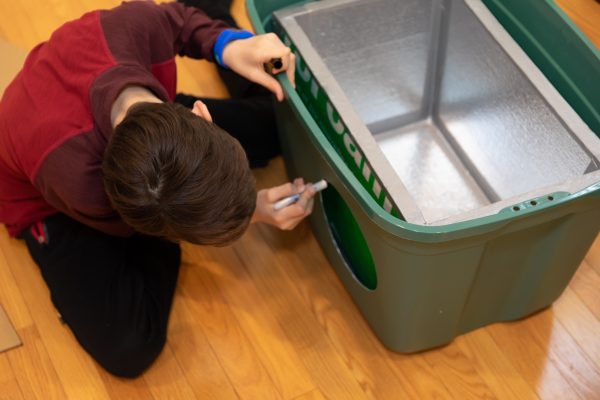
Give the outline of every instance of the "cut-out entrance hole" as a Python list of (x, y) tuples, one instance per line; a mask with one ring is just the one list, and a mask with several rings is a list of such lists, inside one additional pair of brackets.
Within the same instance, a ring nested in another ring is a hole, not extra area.
[(358, 224), (355, 219), (350, 209), (336, 190), (331, 186), (321, 193), (326, 218), (334, 239), (348, 267), (359, 282), (368, 289), (373, 290), (377, 287), (377, 274), (370, 250)]

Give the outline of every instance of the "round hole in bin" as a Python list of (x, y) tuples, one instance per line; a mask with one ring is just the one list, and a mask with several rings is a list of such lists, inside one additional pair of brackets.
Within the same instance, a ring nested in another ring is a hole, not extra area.
[(533, 200), (531, 202), (530, 200), (530, 204), (533, 206), (536, 206), (537, 205), (537, 201)]
[(548, 196), (548, 198), (547, 196), (548, 200), (552, 201), (553, 199), (554, 201), (554, 197), (552, 196)]
[(359, 226), (354, 217), (350, 209), (337, 191), (331, 185), (321, 193), (323, 208), (333, 237), (340, 252), (343, 257), (346, 264), (356, 279), (366, 288), (373, 290), (377, 287), (377, 275), (371, 252)]
[(513, 209), (515, 211), (519, 211), (520, 209), (520, 207), (518, 206), (514, 206)]

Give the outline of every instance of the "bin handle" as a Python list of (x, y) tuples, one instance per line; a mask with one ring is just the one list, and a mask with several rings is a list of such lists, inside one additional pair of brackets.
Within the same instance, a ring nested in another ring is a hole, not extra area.
[(499, 213), (505, 213), (509, 212), (516, 213), (521, 213), (530, 209), (544, 207), (559, 202), (563, 199), (568, 197), (572, 199), (573, 198), (585, 196), (589, 194), (600, 197), (600, 182), (596, 182), (574, 193), (570, 193), (565, 191), (561, 191), (555, 192), (529, 199), (519, 203), (514, 204), (502, 209)]
[(500, 210), (499, 214), (506, 213), (510, 212), (511, 213), (519, 214), (532, 209), (542, 208), (556, 203), (566, 197), (571, 196), (570, 192), (561, 191), (555, 192), (525, 200), (521, 202), (513, 204), (504, 208)]

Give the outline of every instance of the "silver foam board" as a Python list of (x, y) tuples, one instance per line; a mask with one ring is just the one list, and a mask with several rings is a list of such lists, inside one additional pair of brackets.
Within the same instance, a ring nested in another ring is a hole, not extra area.
[(581, 120), (479, 0), (327, 0), (276, 12), (275, 16), (287, 32), (319, 82), (326, 89), (330, 99), (407, 221), (433, 225), (461, 221), (495, 213), (506, 207), (534, 197), (558, 191), (576, 192), (600, 180), (600, 140)]

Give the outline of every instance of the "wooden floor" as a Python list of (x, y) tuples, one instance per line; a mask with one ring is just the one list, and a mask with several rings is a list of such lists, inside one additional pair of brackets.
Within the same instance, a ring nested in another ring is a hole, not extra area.
[[(537, 399), (600, 399), (600, 237), (596, 241), (566, 291), (552, 307), (520, 322), (495, 324), (459, 337), (446, 347), (412, 356), (390, 352), (380, 344), (359, 313), (321, 251), (306, 223), (286, 234), (264, 226), (254, 226), (232, 247), (218, 249), (184, 245), (184, 260), (171, 320), (168, 344), (155, 365), (142, 377), (133, 381), (114, 378), (98, 367), (80, 348), (67, 328), (59, 322), (44, 284), (23, 243), (8, 238), (3, 226), (0, 230), (0, 304), (5, 308), (24, 343), (22, 347), (0, 354), (0, 399), (299, 399)], [(90, 9), (115, 5), (119, 1), (73, 0), (38, 0), (20, 1), (0, 0), (0, 37), (27, 48), (46, 38), (57, 25)], [(201, 94), (226, 95), (210, 66), (195, 61), (180, 63), (180, 89)], [(560, 1), (585, 26), (600, 47), (600, 6), (592, 0)], [(265, 169), (255, 172), (260, 186), (278, 184), (287, 179), (280, 158)], [(242, 0), (236, 0), (233, 14), (247, 26)]]

